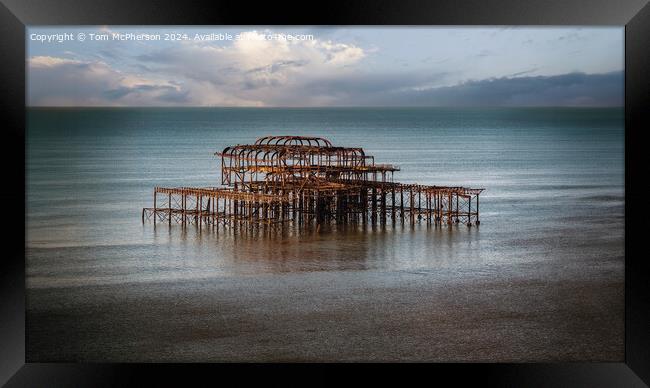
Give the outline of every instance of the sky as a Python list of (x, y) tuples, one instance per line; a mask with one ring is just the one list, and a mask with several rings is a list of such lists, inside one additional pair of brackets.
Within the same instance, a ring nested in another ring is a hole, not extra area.
[(246, 26), (226, 27), (125, 27), (121, 26), (33, 27), (27, 29), (27, 105), (32, 106), (222, 106), (237, 107), (405, 106), (623, 106), (624, 27), (283, 27)]

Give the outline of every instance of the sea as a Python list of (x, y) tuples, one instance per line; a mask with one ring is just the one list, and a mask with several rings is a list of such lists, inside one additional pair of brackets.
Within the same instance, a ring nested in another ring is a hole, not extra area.
[[(33, 289), (182, 281), (306, 272), (433, 271), (448, 277), (476, 274), (487, 276), (524, 264), (541, 272), (561, 274), (564, 268), (617, 263), (619, 270), (624, 256), (624, 112), (622, 108), (31, 108), (27, 110), (26, 149), (26, 239), (25, 244), (27, 287)], [(221, 186), (220, 160), (214, 153), (235, 144), (248, 144), (265, 135), (301, 135), (325, 137), (338, 146), (361, 147), (379, 163), (390, 163), (401, 168), (393, 177), (397, 182), (482, 188), (479, 226), (389, 225), (266, 235), (247, 234), (142, 222), (142, 207), (152, 207), (154, 186)], [(623, 271), (616, 270), (613, 275), (623, 278)]]

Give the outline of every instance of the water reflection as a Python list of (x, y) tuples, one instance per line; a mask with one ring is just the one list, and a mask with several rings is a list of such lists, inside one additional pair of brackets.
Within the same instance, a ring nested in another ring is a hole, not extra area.
[(249, 274), (306, 271), (430, 268), (458, 265), (457, 257), (464, 257), (464, 263), (480, 260), (480, 228), (462, 225), (440, 226), (422, 224), (408, 225), (362, 225), (326, 226), (318, 229), (300, 230), (293, 228), (216, 228), (206, 228), (159, 225), (153, 227), (153, 243), (160, 246), (179, 247), (181, 255), (187, 254), (186, 260), (196, 260), (195, 265), (202, 266), (207, 270), (216, 270), (224, 274)]

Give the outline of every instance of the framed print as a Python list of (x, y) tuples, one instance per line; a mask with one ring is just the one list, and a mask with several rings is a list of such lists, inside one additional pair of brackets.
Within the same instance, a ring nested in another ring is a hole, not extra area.
[[(647, 121), (648, 7), (643, 1), (614, 5), (604, 2), (413, 4), (360, 2), (342, 9), (330, 4), (321, 13), (308, 16), (248, 9), (225, 2), (206, 5), (85, 3), (8, 2), (2, 7), (3, 95), (9, 144), (3, 157), (9, 173), (5, 194), (9, 257), (3, 264), (3, 381), (13, 386), (93, 384), (95, 378), (113, 385), (151, 383), (153, 374), (165, 384), (181, 383), (184, 370), (195, 375), (242, 371), (238, 363), (262, 363), (261, 372), (288, 363), (418, 363), (417, 371), (470, 378), (466, 370), (487, 377), (488, 385), (641, 386), (649, 381), (647, 264), (638, 248), (645, 214), (641, 131)], [(23, 203), (24, 229), (14, 224)], [(14, 167), (23, 157), (25, 169)]]

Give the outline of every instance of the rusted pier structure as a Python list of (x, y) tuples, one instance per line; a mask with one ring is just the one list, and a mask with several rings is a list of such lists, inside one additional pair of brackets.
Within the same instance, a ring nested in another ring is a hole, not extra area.
[(156, 187), (153, 194), (153, 208), (143, 208), (142, 221), (190, 224), (201, 226), (268, 226), (281, 227), (289, 224), (300, 227), (318, 226), (325, 223), (347, 224), (408, 223), (424, 222), (436, 225), (452, 224), (479, 225), (479, 196), (484, 189), (397, 183), (392, 176), (400, 168), (389, 164), (376, 164), (373, 157), (365, 154), (363, 148), (335, 147), (328, 139), (313, 137), (285, 136), (268, 136), (259, 139), (253, 144), (228, 147), (214, 154), (221, 158), (222, 187), (191, 188), (187, 187), (168, 188)]

